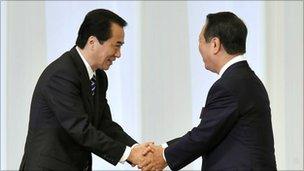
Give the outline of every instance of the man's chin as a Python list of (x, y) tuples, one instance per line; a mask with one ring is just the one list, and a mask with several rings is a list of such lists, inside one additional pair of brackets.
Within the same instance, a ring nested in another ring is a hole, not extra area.
[(212, 72), (216, 72), (215, 71), (206, 65), (205, 64), (205, 69)]
[(208, 70), (209, 70), (209, 68), (205, 63), (204, 65), (205, 69)]
[(103, 66), (102, 69), (103, 70), (109, 70), (110, 66), (111, 65), (107, 66)]

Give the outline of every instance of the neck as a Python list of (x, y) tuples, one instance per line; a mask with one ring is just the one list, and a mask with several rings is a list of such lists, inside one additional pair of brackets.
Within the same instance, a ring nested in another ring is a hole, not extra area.
[(97, 67), (95, 67), (92, 57), (92, 54), (85, 48), (82, 49), (78, 47), (78, 48), (80, 52), (91, 67), (93, 71), (96, 71), (97, 69)]
[(235, 57), (239, 55), (240, 54), (230, 55), (226, 53), (227, 54), (222, 55), (219, 57), (218, 58), (219, 60), (217, 64), (218, 64), (216, 68), (216, 72), (218, 75), (220, 71), (225, 64)]

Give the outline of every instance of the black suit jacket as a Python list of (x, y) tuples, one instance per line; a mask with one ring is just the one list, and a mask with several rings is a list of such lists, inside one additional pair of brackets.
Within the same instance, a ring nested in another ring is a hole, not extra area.
[(49, 65), (44, 71), (40, 77), (35, 88), (32, 99), (28, 132), (26, 142), (24, 155), (19, 170), (83, 170), (89, 166), (89, 170), (91, 170), (91, 152), (99, 156), (110, 163), (116, 165), (122, 156), (126, 146), (131, 146), (136, 143), (118, 124), (112, 121), (110, 109), (106, 97), (106, 92), (108, 84), (106, 73), (101, 70), (96, 70), (96, 92), (94, 96), (91, 95), (90, 84), (90, 80), (85, 66), (75, 47), (74, 47)]
[(224, 73), (220, 79), (215, 82), (209, 91), (205, 106), (202, 110), (201, 115), (201, 121), (199, 125), (180, 138), (168, 142), (168, 146), (165, 150), (165, 156), (169, 167), (173, 170), (179, 170), (199, 157), (203, 156), (202, 170), (276, 170), (276, 164), (275, 160), (273, 134), (271, 122), (271, 113), (269, 105), (269, 101), (267, 93), (262, 83), (248, 65), (247, 61), (243, 61), (231, 65)]

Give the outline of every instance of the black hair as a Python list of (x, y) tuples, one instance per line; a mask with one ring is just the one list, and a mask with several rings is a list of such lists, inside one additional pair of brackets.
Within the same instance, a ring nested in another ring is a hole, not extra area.
[(91, 11), (86, 15), (84, 20), (80, 27), (79, 31), (78, 32), (78, 36), (76, 41), (76, 45), (82, 49), (84, 48), (86, 44), (89, 37), (91, 36), (95, 36), (98, 40), (101, 43), (107, 40), (112, 37), (111, 27), (112, 23), (115, 23), (122, 27), (126, 27), (127, 23), (124, 19), (119, 16), (111, 11), (104, 9), (96, 9), (92, 11)]
[(246, 26), (243, 21), (234, 14), (230, 12), (221, 12), (213, 14), (208, 14), (206, 19), (207, 23), (205, 27), (204, 36), (206, 42), (210, 42), (211, 39), (215, 37), (219, 38), (221, 43), (228, 54), (232, 55), (235, 54), (244, 54), (246, 51), (246, 44), (247, 30)]

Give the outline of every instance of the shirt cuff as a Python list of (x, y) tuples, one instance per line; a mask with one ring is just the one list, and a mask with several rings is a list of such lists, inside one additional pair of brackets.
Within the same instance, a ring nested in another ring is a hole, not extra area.
[(127, 146), (126, 147), (126, 148), (119, 162), (122, 164), (124, 164), (124, 163), (128, 158), (130, 154), (132, 149), (137, 145), (139, 144), (136, 144), (138, 143), (134, 144), (131, 148)]
[(164, 148), (164, 149), (168, 147), (168, 144), (167, 143), (163, 143), (162, 145), (161, 143), (162, 148)]
[[(161, 143), (162, 148), (164, 148), (165, 149), (166, 147), (167, 149), (168, 145), (167, 143), (163, 143), (162, 145)], [(165, 156), (164, 151), (165, 151), (164, 149), (162, 154), (162, 155), (165, 162), (167, 162)]]

